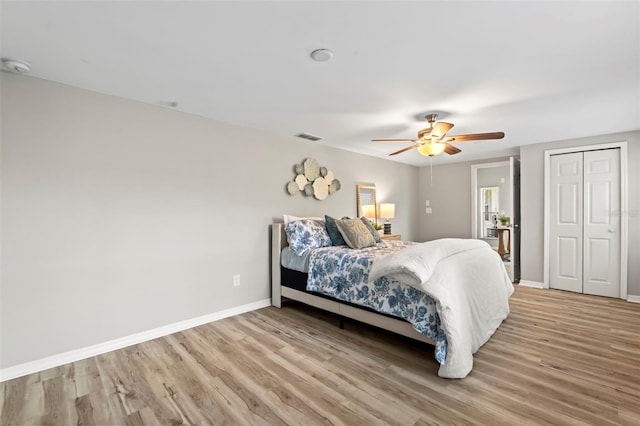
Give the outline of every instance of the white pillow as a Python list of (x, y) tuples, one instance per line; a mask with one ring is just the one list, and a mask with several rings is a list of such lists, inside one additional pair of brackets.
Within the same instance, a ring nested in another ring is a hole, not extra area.
[(285, 226), (290, 222), (307, 219), (310, 220), (316, 220), (324, 222), (325, 221), (324, 217), (301, 217), (290, 215), (284, 214), (283, 217)]

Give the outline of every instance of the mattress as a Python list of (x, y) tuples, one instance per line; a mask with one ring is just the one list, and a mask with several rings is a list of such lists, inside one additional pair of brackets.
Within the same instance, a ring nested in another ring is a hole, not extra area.
[(281, 265), (285, 268), (290, 269), (301, 272), (308, 273), (309, 269), (309, 258), (311, 251), (307, 251), (304, 255), (300, 256), (295, 253), (291, 248), (287, 246), (282, 249), (281, 254)]
[(315, 296), (324, 298), (324, 299), (336, 301), (346, 305), (388, 317), (408, 322), (402, 318), (397, 316), (379, 312), (369, 307), (352, 303), (329, 296), (325, 294), (307, 290), (308, 273), (292, 270), (281, 266), (281, 285), (302, 292), (311, 294)]
[(307, 292), (306, 286), (307, 288), (308, 273), (298, 271), (287, 268), (281, 266), (281, 286), (287, 287), (303, 292)]

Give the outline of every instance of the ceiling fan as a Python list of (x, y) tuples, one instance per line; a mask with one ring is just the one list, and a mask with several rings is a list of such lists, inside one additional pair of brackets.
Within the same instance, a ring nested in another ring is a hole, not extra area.
[(481, 133), (452, 136), (446, 136), (447, 133), (454, 125), (450, 123), (442, 122), (436, 122), (437, 118), (437, 114), (429, 114), (424, 117), (429, 124), (429, 128), (419, 130), (417, 139), (372, 139), (373, 142), (412, 142), (415, 144), (389, 154), (391, 156), (399, 154), (412, 149), (417, 148), (419, 153), (426, 156), (434, 156), (439, 155), (445, 152), (450, 155), (460, 153), (460, 149), (450, 144), (450, 142), (457, 142), (483, 140), (501, 139), (505, 136), (504, 132)]

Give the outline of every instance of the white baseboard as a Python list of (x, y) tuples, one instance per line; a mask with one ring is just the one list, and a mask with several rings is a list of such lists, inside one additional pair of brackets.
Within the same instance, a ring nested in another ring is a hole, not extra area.
[(533, 281), (521, 280), (518, 284), (522, 286), (528, 287), (539, 288), (541, 289), (544, 288), (544, 283), (538, 282)]
[(208, 323), (247, 312), (263, 308), (271, 305), (271, 299), (264, 299), (259, 301), (213, 313), (142, 332), (83, 348), (58, 354), (41, 359), (20, 364), (0, 370), (0, 382), (38, 372), (112, 351), (168, 335)]
[[(519, 283), (519, 285), (527, 287), (539, 288), (541, 289), (545, 288), (543, 283), (531, 281), (521, 280)], [(640, 303), (640, 296), (632, 295), (627, 295), (626, 301), (634, 303)]]

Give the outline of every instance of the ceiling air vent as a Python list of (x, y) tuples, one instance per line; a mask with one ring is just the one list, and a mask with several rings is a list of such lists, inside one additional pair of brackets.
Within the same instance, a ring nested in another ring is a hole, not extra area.
[(324, 139), (321, 137), (306, 133), (300, 133), (295, 135), (296, 136), (300, 138), (306, 139), (312, 141), (318, 141)]

